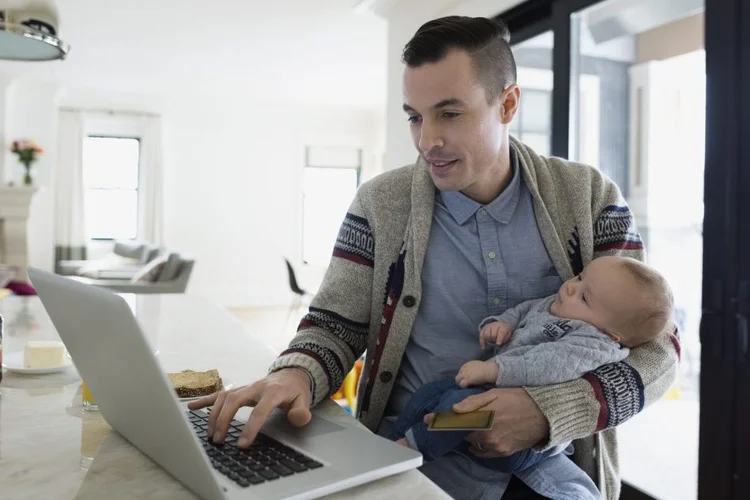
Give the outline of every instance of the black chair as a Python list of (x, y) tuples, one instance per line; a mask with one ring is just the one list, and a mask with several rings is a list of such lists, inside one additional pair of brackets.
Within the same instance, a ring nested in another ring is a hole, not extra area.
[(294, 293), (295, 296), (290, 307), (290, 308), (285, 325), (289, 320), (289, 318), (293, 312), (297, 310), (301, 305), (303, 300), (309, 293), (300, 287), (297, 281), (295, 272), (289, 260), (285, 258), (285, 261), (288, 273), (288, 278), (290, 290)]

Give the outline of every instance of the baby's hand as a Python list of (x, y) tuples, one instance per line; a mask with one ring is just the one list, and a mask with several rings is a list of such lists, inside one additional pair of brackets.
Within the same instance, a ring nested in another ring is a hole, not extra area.
[(493, 322), (486, 324), (482, 329), (480, 333), (480, 348), (484, 350), (488, 342), (489, 343), (493, 343), (497, 345), (501, 345), (509, 341), (512, 333), (511, 330), (510, 325), (502, 321), (493, 321)]
[(497, 378), (499, 370), (499, 366), (493, 361), (482, 361), (474, 360), (466, 363), (461, 367), (455, 379), (458, 386), (464, 388), (474, 385), (479, 385), (492, 383), (494, 384)]

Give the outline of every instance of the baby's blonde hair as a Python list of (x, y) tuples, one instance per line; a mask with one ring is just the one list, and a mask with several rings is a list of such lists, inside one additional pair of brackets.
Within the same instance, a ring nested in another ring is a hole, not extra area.
[(637, 260), (630, 258), (623, 258), (621, 262), (623, 267), (634, 280), (639, 290), (645, 297), (645, 306), (641, 306), (637, 310), (621, 328), (626, 345), (633, 347), (646, 343), (655, 339), (664, 331), (672, 318), (674, 304), (674, 300), (671, 288), (667, 280), (655, 269)]

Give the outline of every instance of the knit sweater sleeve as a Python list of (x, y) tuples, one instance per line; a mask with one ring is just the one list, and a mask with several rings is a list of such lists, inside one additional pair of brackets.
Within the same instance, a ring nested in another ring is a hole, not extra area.
[(269, 369), (269, 373), (291, 367), (303, 369), (310, 375), (313, 407), (334, 393), (341, 387), (346, 375), (366, 349), (370, 321), (374, 257), (374, 238), (362, 201), (360, 189), (344, 218), (333, 251), (333, 255), (321, 285), (310, 306), (309, 311), (300, 322), (297, 333), (286, 350), (282, 352)]
[[(680, 348), (674, 326), (670, 325), (667, 331), (657, 339), (632, 350), (627, 358), (620, 362), (608, 364), (585, 374), (582, 378), (563, 384), (526, 388), (547, 419), (550, 427), (549, 441), (545, 446), (552, 446), (591, 435), (602, 430), (616, 426), (626, 421), (663, 396), (676, 377), (678, 359)], [(606, 255), (618, 255), (644, 260), (643, 244), (635, 224), (633, 214), (614, 183), (603, 178), (599, 185), (593, 185), (592, 214), (596, 217), (594, 221), (594, 258)]]

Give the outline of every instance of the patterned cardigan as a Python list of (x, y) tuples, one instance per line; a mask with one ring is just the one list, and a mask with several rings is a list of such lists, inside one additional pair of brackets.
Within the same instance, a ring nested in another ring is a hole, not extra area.
[[(290, 345), (270, 367), (271, 372), (287, 367), (303, 368), (312, 378), (313, 406), (336, 392), (356, 360), (366, 351), (364, 370), (358, 388), (357, 419), (374, 431), (382, 419), (411, 331), (421, 296), (421, 272), (432, 222), (435, 188), (425, 164), (419, 163), (384, 173), (361, 186), (344, 219), (329, 266), (321, 286)], [(617, 499), (620, 491), (615, 427), (661, 397), (675, 378), (680, 345), (675, 334), (665, 334), (660, 339), (632, 350), (627, 360), (600, 368), (575, 381), (551, 386), (525, 388), (549, 421), (550, 435), (545, 447), (576, 439), (574, 460), (598, 484), (604, 499)], [(630, 211), (615, 184), (593, 168), (555, 158), (541, 157), (519, 141), (510, 139), (516, 149), (524, 181), (532, 196), (535, 216), (545, 246), (563, 281), (577, 275), (590, 260), (605, 255), (622, 255), (644, 259), (643, 245)]]

